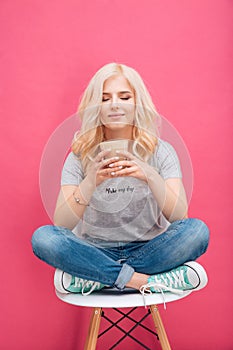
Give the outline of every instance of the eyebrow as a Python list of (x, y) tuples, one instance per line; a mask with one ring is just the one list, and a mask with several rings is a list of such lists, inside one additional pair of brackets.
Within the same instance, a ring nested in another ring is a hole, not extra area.
[[(129, 91), (120, 91), (117, 93), (122, 94), (126, 93), (133, 94), (133, 92)], [(107, 95), (111, 95), (111, 93), (107, 92), (103, 92), (103, 94)]]

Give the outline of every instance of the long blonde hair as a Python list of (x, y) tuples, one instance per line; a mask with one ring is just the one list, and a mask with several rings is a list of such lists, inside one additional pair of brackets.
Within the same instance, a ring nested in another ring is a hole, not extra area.
[(104, 82), (109, 78), (115, 75), (122, 75), (126, 78), (134, 93), (135, 101), (135, 114), (133, 132), (134, 148), (134, 152), (140, 159), (147, 160), (154, 152), (157, 142), (158, 131), (156, 126), (159, 119), (159, 115), (155, 108), (149, 93), (140, 75), (132, 68), (122, 64), (110, 63), (98, 70), (89, 83), (83, 95), (78, 109), (78, 113), (82, 123), (80, 131), (75, 134), (72, 146), (72, 150), (81, 160), (85, 171), (89, 162), (94, 156), (97, 148), (100, 142), (104, 141), (104, 127), (100, 121), (100, 114), (102, 102), (103, 88)]

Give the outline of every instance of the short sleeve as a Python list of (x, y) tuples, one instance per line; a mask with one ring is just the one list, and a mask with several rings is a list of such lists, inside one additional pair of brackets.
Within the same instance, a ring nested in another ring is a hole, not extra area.
[(84, 176), (81, 162), (78, 158), (77, 155), (76, 157), (72, 151), (67, 157), (64, 164), (62, 171), (61, 180), (61, 185), (79, 185), (79, 183), (83, 180)]
[(173, 178), (182, 178), (182, 174), (179, 159), (175, 150), (168, 142), (159, 139), (159, 143), (157, 151), (156, 156), (157, 169), (159, 173), (164, 179)]

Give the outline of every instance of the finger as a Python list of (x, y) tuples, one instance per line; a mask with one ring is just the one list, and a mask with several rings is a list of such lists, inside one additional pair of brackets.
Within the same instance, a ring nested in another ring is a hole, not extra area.
[(138, 167), (136, 166), (131, 166), (133, 167), (128, 167), (121, 169), (114, 169), (113, 171), (113, 168), (111, 173), (109, 173), (113, 176), (117, 176), (115, 177), (122, 176), (130, 176), (128, 175), (132, 174), (138, 170)]
[(131, 153), (127, 151), (125, 151), (117, 150), (116, 153), (118, 156), (124, 156), (122, 157), (127, 158), (131, 160), (135, 159), (135, 156)]
[(103, 159), (102, 160), (99, 165), (99, 168), (102, 168), (109, 167), (110, 164), (112, 164), (111, 168), (112, 167), (113, 167), (115, 163), (119, 161), (119, 157), (111, 157), (113, 158)]
[(98, 175), (105, 177), (109, 177), (113, 175), (110, 174), (114, 173), (115, 175), (115, 172), (110, 168), (104, 168), (102, 169), (101, 169), (98, 171)]
[(106, 156), (107, 158), (107, 154), (108, 156), (109, 154), (111, 150), (111, 149), (107, 150), (106, 150), (99, 152), (95, 158), (95, 161), (98, 162), (102, 161)]
[(117, 168), (115, 169), (119, 168), (120, 169), (126, 167), (131, 167), (131, 166), (136, 164), (137, 166), (137, 163), (131, 160), (119, 160), (121, 161), (117, 161), (109, 164), (108, 166), (111, 168)]

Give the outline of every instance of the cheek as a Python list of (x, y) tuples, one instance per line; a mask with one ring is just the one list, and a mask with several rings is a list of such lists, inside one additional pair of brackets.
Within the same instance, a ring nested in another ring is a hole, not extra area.
[(100, 110), (100, 117), (101, 119), (106, 117), (107, 113), (107, 109), (106, 105), (103, 105)]
[(106, 108), (101, 108), (101, 110), (99, 116), (100, 123), (104, 125), (108, 124), (109, 120), (108, 119), (108, 112)]
[(127, 110), (128, 119), (129, 117), (131, 121), (133, 121), (135, 116), (135, 107), (133, 104), (132, 106), (128, 106), (128, 112)]

